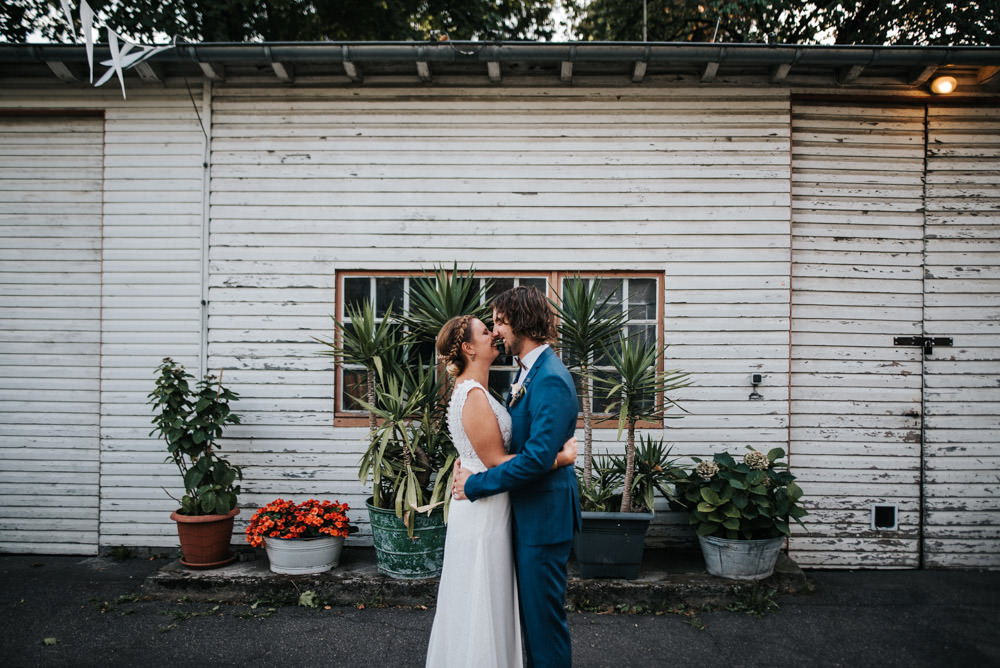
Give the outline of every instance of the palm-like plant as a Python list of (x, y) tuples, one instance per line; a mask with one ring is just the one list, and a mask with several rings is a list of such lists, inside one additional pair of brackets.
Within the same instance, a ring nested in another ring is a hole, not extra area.
[[(376, 380), (383, 377), (390, 362), (398, 360), (403, 342), (403, 332), (401, 326), (394, 320), (391, 304), (381, 322), (377, 320), (371, 304), (366, 302), (359, 305), (348, 305), (345, 309), (349, 323), (345, 324), (333, 318), (338, 335), (332, 340), (313, 337), (328, 348), (318, 354), (333, 357), (337, 363), (364, 366), (366, 374), (365, 384), (367, 405), (376, 406)], [(376, 415), (369, 409), (369, 424), (370, 434), (373, 438), (377, 425)]]
[(601, 299), (601, 278), (596, 278), (588, 285), (586, 280), (578, 275), (564, 282), (561, 299), (557, 302), (550, 300), (560, 320), (558, 327), (560, 340), (559, 347), (565, 353), (564, 359), (569, 369), (580, 377), (584, 433), (583, 481), (585, 487), (591, 482), (593, 461), (592, 441), (593, 419), (592, 408), (593, 386), (592, 369), (598, 352), (620, 331), (627, 320), (627, 314), (616, 304), (611, 303), (613, 294)]
[(471, 313), (485, 318), (485, 286), (480, 286), (472, 269), (462, 274), (456, 267), (450, 272), (440, 269), (427, 276), (411, 280), (408, 297), (409, 311), (405, 314), (395, 314), (390, 306), (382, 321), (377, 322), (370, 303), (346, 309), (350, 323), (335, 322), (339, 337), (334, 341), (318, 340), (329, 348), (321, 353), (333, 357), (337, 362), (364, 366), (367, 376), (365, 397), (351, 396), (369, 415), (370, 439), (359, 466), (359, 480), (373, 483), (373, 505), (378, 508), (394, 509), (413, 536), (415, 512), (425, 512), (443, 504), (446, 518), (450, 493), (450, 471), (456, 455), (444, 422), (448, 398), (444, 371), (436, 372), (432, 351), (439, 329), (452, 317)]
[(409, 293), (409, 312), (398, 319), (408, 332), (408, 340), (420, 346), (433, 345), (442, 326), (453, 317), (469, 314), (485, 320), (489, 311), (485, 296), (489, 287), (488, 281), (481, 287), (472, 267), (463, 273), (459, 271), (456, 263), (450, 272), (440, 267), (431, 275), (412, 280)]
[[(378, 384), (377, 405), (361, 401), (362, 406), (376, 416), (379, 423), (361, 460), (358, 477), (362, 482), (373, 481), (373, 506), (393, 509), (406, 525), (409, 535), (413, 537), (415, 512), (425, 512), (446, 503), (450, 492), (449, 478), (455, 455), (446, 434), (441, 427), (440, 402), (433, 399), (440, 394), (441, 387), (431, 368), (416, 366), (413, 371), (407, 370), (399, 376), (390, 374)], [(435, 473), (437, 482), (429, 493), (430, 483)]]
[(627, 428), (625, 473), (623, 483), (623, 494), (620, 512), (633, 512), (632, 493), (635, 470), (635, 431), (638, 422), (658, 420), (669, 417), (666, 413), (672, 406), (684, 411), (667, 393), (690, 385), (689, 374), (678, 370), (659, 370), (667, 346), (657, 347), (648, 342), (620, 334), (615, 350), (605, 351), (617, 375), (609, 378), (597, 378), (600, 385), (607, 388), (606, 397), (611, 400), (607, 410), (618, 417), (618, 439)]

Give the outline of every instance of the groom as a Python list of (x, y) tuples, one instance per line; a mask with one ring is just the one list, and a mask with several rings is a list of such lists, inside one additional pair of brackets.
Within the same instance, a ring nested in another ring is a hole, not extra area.
[(535, 287), (515, 287), (499, 295), (493, 302), (494, 338), (503, 340), (507, 351), (517, 356), (522, 369), (506, 403), (512, 419), (511, 453), (519, 455), (505, 463), (473, 476), (456, 467), (454, 487), (455, 497), (475, 500), (505, 491), (509, 492), (513, 518), (513, 540), (518, 579), (521, 620), (529, 667), (571, 666), (571, 648), (565, 610), (566, 572), (574, 531), (580, 527), (580, 508), (574, 466), (551, 469), (559, 449), (575, 433), (578, 409), (575, 385), (565, 366), (546, 342), (555, 338), (555, 318), (544, 295)]

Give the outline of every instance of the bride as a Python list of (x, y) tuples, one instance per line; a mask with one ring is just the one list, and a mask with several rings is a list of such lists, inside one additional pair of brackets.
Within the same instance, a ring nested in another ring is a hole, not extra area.
[[(445, 546), (444, 562), (426, 660), (427, 668), (455, 667), (504, 668), (522, 665), (522, 645), (511, 532), (511, 514), (508, 493), (503, 493), (476, 500), (451, 500)], [(511, 419), (506, 410), (487, 390), (490, 365), (499, 354), (492, 332), (477, 318), (467, 315), (453, 318), (442, 327), (436, 342), (437, 353), (455, 380), (447, 417), (448, 427), (461, 461), (461, 467), (475, 474), (517, 456), (508, 454), (511, 434)], [(571, 438), (559, 453), (553, 467), (572, 465), (576, 457), (576, 438)]]

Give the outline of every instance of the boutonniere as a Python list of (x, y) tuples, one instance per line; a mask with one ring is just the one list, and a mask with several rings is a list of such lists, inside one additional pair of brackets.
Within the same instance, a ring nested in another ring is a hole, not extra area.
[(531, 382), (527, 380), (521, 384), (513, 384), (511, 387), (511, 391), (509, 405), (512, 408), (519, 400), (525, 396), (527, 389), (527, 385)]

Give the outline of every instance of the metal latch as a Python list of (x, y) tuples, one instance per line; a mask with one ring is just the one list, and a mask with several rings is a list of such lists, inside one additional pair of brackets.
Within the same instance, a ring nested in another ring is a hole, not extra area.
[(908, 337), (894, 337), (894, 344), (897, 346), (922, 346), (925, 354), (932, 355), (935, 346), (950, 347), (954, 344), (952, 337), (934, 337), (910, 336)]

